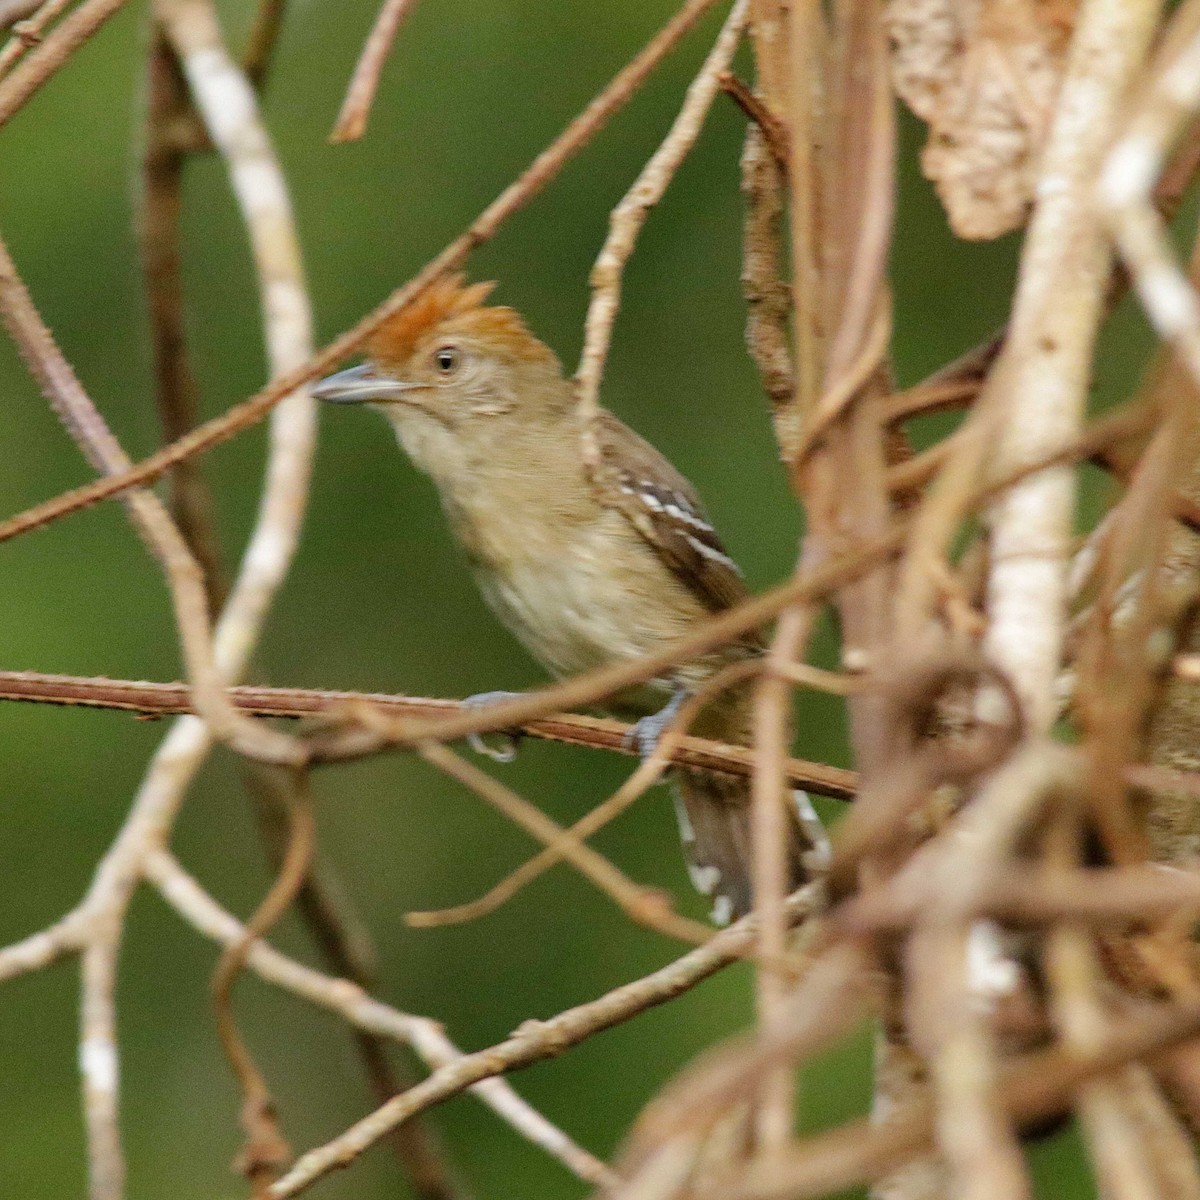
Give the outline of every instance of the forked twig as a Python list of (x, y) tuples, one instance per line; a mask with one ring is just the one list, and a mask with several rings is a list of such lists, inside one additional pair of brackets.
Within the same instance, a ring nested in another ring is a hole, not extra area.
[[(253, 940), (246, 950), (246, 965), (265, 980), (312, 1003), (336, 1013), (355, 1028), (409, 1045), (428, 1066), (441, 1069), (455, 1063), (463, 1056), (435, 1021), (401, 1012), (369, 996), (356, 984), (320, 973), (280, 953), (264, 941)], [(603, 1184), (613, 1177), (605, 1166), (573, 1142), (518, 1096), (505, 1080), (488, 1077), (468, 1088), (498, 1115), (585, 1180)], [(245, 928), (218, 905), (166, 850), (159, 849), (147, 856), (144, 873), (181, 917), (204, 935), (230, 947), (244, 941)]]
[[(271, 1187), (270, 1196), (277, 1200), (296, 1195), (335, 1168), (346, 1165), (398, 1123), (457, 1094), (481, 1080), (524, 1067), (566, 1049), (649, 1008), (673, 999), (744, 955), (754, 943), (757, 922), (752, 915), (713, 935), (709, 941), (657, 972), (547, 1020), (527, 1022), (509, 1038), (485, 1050), (465, 1056), (433, 1073), (427, 1080), (385, 1104), (331, 1142), (302, 1155), (290, 1172)], [(790, 898), (788, 918), (797, 922), (812, 911), (818, 891), (810, 887)]]
[(665, 935), (689, 942), (702, 944), (712, 937), (709, 927), (675, 913), (667, 896), (632, 882), (603, 856), (573, 837), (566, 836), (567, 831), (511, 790), (443, 745), (431, 742), (417, 745), (417, 752), (428, 762), (469, 788), (520, 827), (546, 844), (607, 895), (633, 920)]

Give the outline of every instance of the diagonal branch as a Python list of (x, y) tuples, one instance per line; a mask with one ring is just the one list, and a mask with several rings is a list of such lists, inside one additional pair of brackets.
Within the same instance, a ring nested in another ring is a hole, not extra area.
[(332, 144), (358, 140), (364, 135), (381, 74), (400, 27), (415, 5), (416, 0), (384, 0), (354, 71), (342, 106), (329, 139)]
[(640, 88), (645, 80), (716, 0), (689, 0), (543, 152), (464, 231), (366, 317), (304, 363), (283, 373), (252, 397), (153, 454), (118, 478), (102, 480), (77, 488), (0, 523), (0, 543), (128, 489), (155, 481), (177, 463), (214, 447), (257, 422), (304, 384), (327, 372), (356, 350), (386, 319), (418, 297), (438, 278), (462, 265), (472, 250), (490, 240), (509, 217), (525, 206)]
[[(290, 1172), (270, 1189), (270, 1196), (277, 1200), (296, 1195), (335, 1168), (345, 1166), (397, 1124), (487, 1078), (518, 1069), (556, 1055), (598, 1033), (682, 994), (753, 949), (758, 921), (752, 915), (715, 934), (704, 946), (699, 947), (657, 972), (545, 1021), (528, 1021), (509, 1038), (485, 1050), (465, 1056), (432, 1074), (427, 1080), (385, 1104), (335, 1140), (302, 1156)], [(817, 890), (810, 886), (789, 899), (788, 917), (794, 924), (810, 913), (817, 901)]]
[(685, 100), (666, 137), (609, 216), (609, 232), (590, 274), (592, 294), (585, 321), (585, 342), (575, 377), (585, 465), (591, 470), (599, 466), (599, 448), (595, 441), (594, 423), (599, 403), (599, 391), (619, 305), (623, 272), (650, 211), (660, 202), (681, 164), (694, 146), (714, 100), (721, 90), (720, 77), (726, 72), (743, 37), (749, 13), (749, 0), (736, 0), (709, 55), (688, 88)]
[[(286, 956), (258, 938), (246, 947), (246, 965), (263, 979), (314, 1004), (340, 1015), (353, 1028), (409, 1045), (428, 1066), (439, 1069), (450, 1066), (464, 1057), (434, 1021), (399, 1011), (375, 999), (350, 981), (325, 975)], [(561, 1161), (583, 1179), (596, 1183), (608, 1183), (612, 1177), (608, 1169), (545, 1119), (502, 1080), (489, 1077), (469, 1089), (524, 1136)], [(166, 849), (154, 850), (146, 859), (145, 874), (172, 908), (200, 933), (228, 947), (244, 940), (246, 928), (227, 912), (190, 876)]]

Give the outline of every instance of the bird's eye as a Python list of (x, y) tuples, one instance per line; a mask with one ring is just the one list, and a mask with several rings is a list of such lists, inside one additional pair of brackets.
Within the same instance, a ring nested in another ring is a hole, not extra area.
[(434, 353), (434, 362), (440, 373), (447, 375), (456, 370), (459, 364), (459, 352), (452, 347), (441, 347)]

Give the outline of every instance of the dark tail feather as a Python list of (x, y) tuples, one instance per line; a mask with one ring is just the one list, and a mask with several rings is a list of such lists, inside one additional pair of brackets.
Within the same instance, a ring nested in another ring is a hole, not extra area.
[[(681, 770), (675, 771), (675, 797), (681, 837), (691, 879), (698, 891), (713, 898), (712, 920), (720, 926), (749, 912), (752, 904), (752, 846), (750, 781), (745, 778), (707, 771)], [(789, 888), (794, 890), (820, 872), (829, 855), (828, 837), (805, 792), (795, 789), (789, 810), (788, 835)]]

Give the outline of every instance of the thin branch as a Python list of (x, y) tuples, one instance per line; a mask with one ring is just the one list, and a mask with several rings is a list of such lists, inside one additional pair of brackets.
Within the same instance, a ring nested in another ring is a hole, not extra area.
[(126, 0), (86, 0), (68, 16), (9, 74), (0, 80), (0, 126), (4, 125), (68, 60), (74, 52), (96, 33), (98, 29), (122, 7)]
[(35, 0), (14, 0), (17, 10), (25, 9), (33, 14), (28, 19), (20, 21), (12, 26), (12, 36), (0, 51), (0, 76), (6, 74), (11, 68), (29, 49), (42, 41), (44, 31), (74, 0), (45, 0), (44, 4)]
[[(769, 652), (769, 670), (759, 682), (754, 694), (755, 767), (751, 795), (752, 880), (754, 909), (760, 920), (759, 954), (766, 964), (785, 959), (788, 926), (785, 909), (789, 878), (788, 851), (788, 808), (797, 801), (787, 790), (783, 766), (791, 740), (791, 687), (782, 669), (804, 658), (816, 614), (811, 607), (796, 605), (784, 611)], [(770, 1155), (789, 1142), (795, 1119), (795, 1082), (791, 1071), (784, 1068), (767, 1075), (759, 1092), (755, 1120), (757, 1143), (763, 1153)], [(778, 1028), (791, 981), (769, 966), (760, 965), (756, 975), (756, 1010), (760, 1029), (766, 1037)]]
[[(259, 939), (248, 944), (246, 966), (268, 982), (341, 1016), (352, 1028), (407, 1044), (432, 1068), (447, 1068), (464, 1057), (446, 1036), (436, 1021), (403, 1013), (375, 999), (350, 981), (327, 976), (289, 958)], [(517, 1095), (506, 1081), (489, 1077), (468, 1089), (523, 1135), (555, 1157), (584, 1179), (601, 1185), (613, 1181), (610, 1170), (567, 1137)], [(246, 929), (211, 898), (165, 849), (156, 849), (146, 858), (145, 874), (171, 906), (199, 932), (229, 947), (242, 941)]]
[(747, 309), (745, 336), (747, 348), (759, 372), (763, 389), (777, 422), (776, 437), (781, 445), (791, 436), (788, 407), (795, 391), (788, 320), (791, 303), (789, 286), (781, 276), (781, 222), (783, 214), (783, 173), (769, 153), (765, 135), (756, 125), (748, 128), (741, 158), (741, 187), (745, 208), (743, 223), (743, 261), (740, 282)]
[[(684, 735), (702, 710), (727, 689), (757, 674), (762, 665), (761, 661), (743, 660), (729, 665), (708, 679), (682, 704), (657, 741), (651, 754), (642, 759), (634, 773), (615, 792), (531, 858), (474, 901), (433, 912), (410, 912), (405, 917), (411, 926), (426, 927), (454, 924), (477, 919), (497, 909), (545, 871), (564, 858), (566, 850), (592, 836), (624, 811), (660, 779), (669, 762), (683, 763), (683, 747), (690, 739)], [(631, 725), (622, 736), (621, 749), (628, 753), (637, 753)], [(744, 758), (744, 771), (732, 772), (750, 774), (752, 770), (752, 752), (740, 747), (726, 747), (738, 751), (740, 759)], [(706, 765), (729, 769), (713, 757)]]
[[(216, 146), (228, 166), (231, 184), (249, 234), (258, 278), (268, 362), (273, 378), (295, 370), (312, 354), (312, 317), (287, 187), (249, 85), (225, 49), (213, 11), (207, 0), (157, 0), (159, 17), (180, 59), (195, 101)], [(267, 610), (294, 554), (306, 503), (316, 425), (315, 405), (305, 390), (293, 390), (281, 404), (271, 427), (266, 480), (255, 527), (215, 635), (217, 662), (228, 679), (240, 673), (259, 634)]]
[(327, 372), (352, 353), (389, 317), (407, 305), (447, 272), (461, 266), (472, 250), (492, 239), (503, 222), (526, 205), (641, 87), (645, 80), (716, 0), (689, 0), (543, 152), (464, 231), (366, 317), (303, 364), (280, 375), (258, 393), (153, 454), (121, 476), (98, 481), (70, 491), (0, 523), (0, 543), (130, 488), (151, 483), (180, 461), (220, 444), (258, 421), (303, 385)]
[(263, 90), (280, 34), (288, 0), (259, 0), (259, 4), (241, 63), (242, 70), (251, 86), (259, 93)]
[(416, 0), (384, 0), (356, 65), (339, 114), (329, 138), (330, 143), (341, 143), (358, 140), (364, 135), (381, 74), (400, 27), (415, 5)]
[(584, 345), (575, 377), (582, 440), (583, 460), (589, 471), (599, 467), (599, 450), (594, 427), (599, 405), (599, 392), (620, 299), (623, 272), (649, 213), (661, 200), (675, 174), (699, 137), (703, 123), (720, 89), (720, 76), (727, 70), (742, 39), (749, 12), (749, 0), (736, 0), (707, 58), (688, 88), (684, 101), (668, 133), (609, 217), (609, 233), (589, 276), (592, 293), (585, 321)]
[[(152, 492), (141, 490), (128, 496), (128, 506), (134, 523), (163, 568), (171, 594), (178, 633), (197, 708), (212, 736), (235, 743), (248, 752), (285, 761), (295, 756), (292, 740), (247, 721), (228, 701), (213, 663), (214, 651), (202, 574), (186, 543), (164, 506)], [(23, 359), (66, 428), (93, 466), (110, 474), (127, 469), (130, 461), (71, 368), (36, 309), (2, 240), (0, 240), (0, 311)]]
[(0, 950), (0, 982), (43, 969), (70, 954), (79, 953), (87, 939), (87, 924), (76, 910), (54, 924)]
[(6, 29), (32, 15), (42, 5), (42, 0), (0, 0), (0, 29)]
[(243, 1095), (241, 1122), (246, 1141), (236, 1161), (237, 1169), (248, 1179), (256, 1195), (261, 1194), (267, 1183), (273, 1181), (291, 1157), (268, 1085), (238, 1027), (232, 1004), (232, 988), (244, 965), (251, 943), (264, 937), (286, 913), (306, 880), (315, 852), (315, 820), (306, 772), (297, 772), (289, 779), (286, 793), (288, 808), (288, 839), (277, 875), (257, 909), (246, 923), (243, 937), (225, 948), (214, 971), (210, 986), (219, 1039)]
[[(155, 376), (155, 399), (164, 441), (171, 442), (198, 424), (199, 403), (196, 382), (188, 360), (185, 334), (179, 221), (182, 208), (183, 171), (187, 153), (177, 134), (180, 121), (196, 118), (178, 60), (158, 26), (151, 31), (146, 63), (146, 111), (138, 229)], [(184, 537), (203, 570), (212, 614), (220, 611), (228, 588), (222, 569), (211, 492), (196, 460), (179, 463), (169, 474), (171, 511)]]
[(440, 744), (428, 743), (417, 746), (417, 752), (430, 763), (474, 792), (524, 830), (548, 845), (553, 845), (559, 855), (613, 900), (633, 921), (680, 940), (701, 944), (711, 939), (712, 931), (708, 926), (681, 916), (673, 911), (670, 898), (659, 891), (636, 884), (598, 853), (575, 838), (565, 836), (566, 831), (535, 807), (475, 766)]
[(718, 77), (719, 86), (738, 106), (757, 127), (777, 167), (786, 173), (789, 153), (787, 130), (783, 123), (745, 83), (730, 71), (724, 71)]
[(120, 1200), (124, 1193), (125, 1167), (118, 1125), (119, 1069), (115, 995), (117, 983), (117, 965), (121, 931), (118, 914), (100, 922), (90, 936), (82, 955), (79, 1065), (82, 1081), (89, 1174), (89, 1200)]
[[(193, 712), (185, 683), (153, 683), (37, 673), (0, 671), (0, 700), (80, 706), (132, 712), (150, 716), (178, 715)], [(241, 685), (227, 690), (232, 701), (241, 711), (258, 716), (302, 718), (324, 714), (334, 719), (363, 705), (421, 720), (435, 720), (457, 713), (478, 711), (454, 701), (371, 693), (249, 686)], [(632, 755), (639, 753), (629, 739), (630, 725), (609, 719), (561, 713), (553, 717), (531, 720), (518, 726), (523, 736)], [(753, 768), (752, 750), (689, 735), (662, 742), (667, 762), (749, 776)], [(852, 800), (858, 782), (855, 772), (789, 757), (784, 764), (788, 783), (837, 799)]]
[[(750, 951), (757, 936), (757, 919), (750, 916), (713, 935), (709, 941), (659, 971), (545, 1021), (528, 1021), (506, 1040), (434, 1072), (427, 1080), (392, 1100), (329, 1143), (302, 1156), (289, 1173), (272, 1187), (270, 1195), (276, 1200), (296, 1195), (332, 1170), (348, 1164), (396, 1124), (459, 1093), (480, 1080), (520, 1068), (558, 1054), (599, 1032), (678, 996)], [(818, 890), (810, 886), (789, 899), (788, 916), (794, 924), (812, 911)]]

